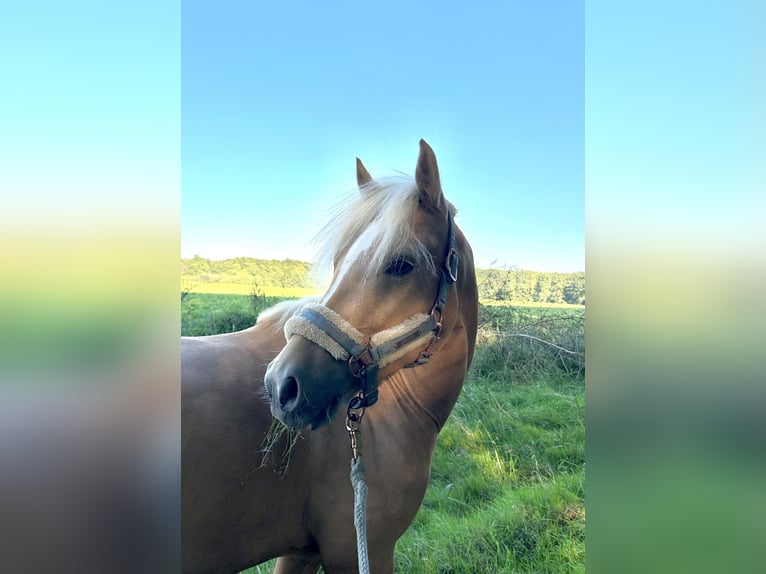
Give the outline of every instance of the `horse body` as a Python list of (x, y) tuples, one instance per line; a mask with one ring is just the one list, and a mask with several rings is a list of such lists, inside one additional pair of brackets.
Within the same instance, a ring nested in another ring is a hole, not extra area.
[(271, 557), (258, 546), (269, 547), (268, 535), (272, 532), (283, 537), (290, 531), (282, 520), (277, 530), (270, 521), (277, 522), (281, 517), (297, 515), (288, 508), (293, 498), (269, 495), (269, 485), (261, 479), (262, 443), (271, 423), (271, 416), (263, 401), (261, 389), (265, 366), (279, 351), (283, 343), (271, 330), (257, 326), (238, 333), (182, 340), (182, 554), (183, 570), (189, 572), (233, 572)]
[[(316, 431), (302, 433), (292, 450), (285, 470), (279, 456), (287, 447), (284, 436), (264, 460), (263, 441), (272, 419), (262, 388), (266, 362), (277, 353), (281, 333), (261, 324), (239, 333), (183, 340), (184, 383), (183, 388), (183, 560), (185, 572), (234, 572), (280, 555), (291, 569), (278, 568), (276, 572), (301, 572), (291, 565), (316, 564), (323, 563), (326, 572), (356, 571), (356, 535), (353, 528), (353, 494), (349, 478), (350, 441), (341, 416)], [(393, 546), (415, 516), (428, 484), (430, 461), (438, 432), (450, 406), (425, 395), (427, 374), (415, 370), (391, 374), (381, 386), (379, 402), (365, 414), (362, 441), (368, 487), (368, 528), (372, 562), (392, 571)]]
[[(182, 537), (183, 569), (187, 572), (235, 572), (279, 555), (275, 574), (316, 573), (320, 563), (328, 574), (357, 572), (356, 535), (353, 522), (353, 492), (349, 477), (351, 453), (344, 416), (332, 416), (335, 407), (357, 390), (358, 380), (350, 373), (348, 363), (332, 359), (326, 350), (299, 334), (286, 339), (281, 324), (300, 310), (301, 302), (265, 314), (254, 327), (234, 334), (185, 339), (182, 346), (183, 457), (182, 462)], [(366, 410), (361, 426), (361, 447), (369, 493), (367, 503), (367, 530), (371, 570), (376, 573), (393, 572), (395, 542), (409, 526), (423, 499), (430, 475), (430, 463), (437, 437), (457, 399), (472, 356), (476, 337), (477, 297), (471, 250), (459, 229), (455, 232), (461, 272), (440, 316), (441, 329), (429, 363), (412, 368), (401, 368), (417, 358), (422, 349), (411, 349), (380, 369), (378, 402)], [(339, 312), (367, 336), (404, 319), (415, 310), (430, 307), (433, 296), (433, 270), (406, 278), (382, 276), (383, 284), (369, 285), (376, 304), (359, 295), (360, 282), (353, 278), (353, 270), (362, 264), (377, 242), (362, 240), (361, 246), (349, 245), (334, 257), (335, 278), (320, 303)], [(443, 199), (434, 160), (424, 167), (431, 175), (418, 181), (418, 193), (431, 193), (424, 208), (418, 199), (413, 225), (440, 264), (445, 234), (447, 203)], [(266, 457), (262, 450), (273, 415), (301, 431), (287, 458), (282, 458), (289, 437), (285, 434)], [(434, 153), (421, 141), (420, 165)], [(384, 294), (391, 289), (402, 292), (405, 298), (393, 301)], [(360, 185), (372, 181), (359, 162)], [(316, 431), (303, 427), (314, 422)]]

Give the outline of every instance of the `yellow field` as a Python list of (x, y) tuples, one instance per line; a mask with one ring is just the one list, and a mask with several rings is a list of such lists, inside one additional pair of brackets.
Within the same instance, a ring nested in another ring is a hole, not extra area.
[[(196, 293), (219, 294), (228, 294), (251, 295), (253, 286), (240, 283), (195, 283), (182, 279), (181, 282), (181, 289)], [(318, 294), (314, 289), (270, 287), (259, 288), (263, 295), (273, 297), (294, 297), (299, 298)]]
[(521, 307), (560, 308), (571, 309), (585, 309), (584, 305), (571, 304), (565, 303), (555, 303), (533, 302), (509, 300), (498, 300), (491, 299), (487, 300), (481, 300), (480, 303), (486, 306), (497, 306), (504, 307), (508, 306)]
[[(250, 295), (252, 291), (252, 286), (240, 283), (195, 283), (181, 279), (181, 289), (194, 293)], [(515, 306), (549, 308), (584, 309), (584, 305), (575, 305), (564, 303), (550, 303), (518, 301), (481, 300), (482, 304), (488, 306)], [(314, 289), (269, 287), (260, 288), (263, 295), (273, 297), (293, 297), (297, 298), (321, 294)]]

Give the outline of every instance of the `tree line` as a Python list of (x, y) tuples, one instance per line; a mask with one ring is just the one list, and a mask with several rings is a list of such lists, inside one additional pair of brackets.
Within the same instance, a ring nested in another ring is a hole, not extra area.
[(241, 257), (215, 261), (198, 256), (187, 259), (181, 259), (181, 276), (183, 280), (194, 283), (230, 283), (250, 285), (255, 282), (261, 287), (282, 287), (315, 288), (315, 283), (310, 274), (311, 264), (305, 262), (289, 259), (281, 260), (269, 260)]
[(585, 272), (565, 273), (543, 272), (518, 269), (476, 269), (480, 300), (488, 300), (551, 303), (585, 304)]
[[(194, 283), (232, 283), (250, 285), (254, 283), (261, 287), (280, 287), (317, 288), (311, 272), (311, 263), (288, 259), (281, 260), (268, 260), (245, 257), (240, 257), (215, 261), (197, 256), (181, 260), (181, 275), (183, 280)], [(485, 300), (554, 303), (585, 304), (585, 272), (560, 273), (513, 269), (476, 269), (480, 299)]]

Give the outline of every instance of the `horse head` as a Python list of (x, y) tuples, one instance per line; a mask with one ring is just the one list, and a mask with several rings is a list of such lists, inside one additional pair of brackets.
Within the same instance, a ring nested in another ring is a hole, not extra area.
[(286, 346), (268, 366), (265, 383), (273, 416), (288, 426), (298, 428), (311, 424), (315, 428), (328, 421), (340, 403), (357, 394), (356, 407), (370, 406), (377, 398), (377, 383), (400, 369), (424, 365), (449, 338), (458, 318), (459, 285), (454, 287), (458, 274), (458, 260), (468, 261), (472, 275), (472, 258), (469, 246), (454, 224), (454, 208), (443, 196), (436, 158), (429, 145), (421, 139), (415, 179), (400, 177), (374, 180), (357, 158), (357, 179), (360, 192), (348, 203), (343, 205), (320, 233), (318, 263), (326, 262), (332, 269), (331, 284), (319, 301), (307, 305), (285, 324)]

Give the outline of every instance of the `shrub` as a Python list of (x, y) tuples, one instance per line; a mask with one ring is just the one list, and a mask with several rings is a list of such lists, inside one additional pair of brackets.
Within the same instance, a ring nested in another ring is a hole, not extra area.
[(575, 310), (552, 308), (497, 306), (481, 305), (480, 310), (476, 353), (471, 371), (479, 377), (501, 378), (508, 381), (525, 382), (553, 376), (584, 378), (585, 362), (584, 344), (585, 338), (584, 312), (579, 309)]

